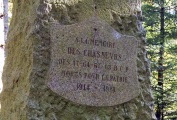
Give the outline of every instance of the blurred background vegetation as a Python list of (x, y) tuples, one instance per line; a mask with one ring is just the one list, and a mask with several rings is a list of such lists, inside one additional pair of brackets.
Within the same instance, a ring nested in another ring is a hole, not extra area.
[(176, 61), (177, 55), (177, 4), (177, 0), (144, 0), (142, 6), (142, 8), (144, 19), (143, 25), (146, 30), (147, 48), (148, 53), (147, 56), (149, 58), (151, 65), (151, 80), (153, 93), (155, 104), (155, 110), (156, 116), (158, 120), (177, 120), (177, 59)]

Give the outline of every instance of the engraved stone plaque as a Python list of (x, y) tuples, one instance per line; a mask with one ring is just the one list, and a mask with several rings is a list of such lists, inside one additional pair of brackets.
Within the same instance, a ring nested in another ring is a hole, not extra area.
[(137, 41), (134, 37), (128, 36), (124, 36), (120, 34), (116, 31), (109, 25), (103, 21), (95, 18), (92, 18), (82, 23), (71, 25), (61, 25), (57, 23), (52, 23), (50, 28), (51, 34), (51, 59), (50, 68), (48, 74), (48, 79), (47, 83), (50, 89), (58, 94), (63, 97), (77, 103), (92, 106), (111, 106), (123, 103), (128, 101), (134, 98), (139, 95), (139, 84), (137, 78), (137, 68), (136, 64), (137, 52)]

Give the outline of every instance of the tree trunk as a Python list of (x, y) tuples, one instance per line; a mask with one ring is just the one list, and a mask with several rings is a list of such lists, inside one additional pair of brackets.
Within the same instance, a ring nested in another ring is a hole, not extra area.
[(3, 16), (4, 19), (4, 40), (8, 39), (7, 38), (8, 26), (8, 0), (3, 0), (3, 2), (4, 10), (3, 8), (4, 12), (3, 10), (4, 18)]
[(4, 38), (3, 40), (4, 36), (4, 30), (3, 23), (4, 25), (3, 17), (4, 19), (3, 8), (4, 10), (3, 5), (3, 1), (0, 1), (0, 6), (1, 4), (0, 9), (0, 39), (1, 37), (0, 42), (0, 93), (2, 90), (2, 82), (1, 78), (3, 69), (4, 59), (4, 48), (3, 50), (4, 46)]
[(157, 106), (156, 116), (158, 120), (164, 120), (163, 110), (164, 106), (163, 95), (164, 90), (163, 89), (163, 83), (164, 79), (163, 75), (164, 69), (163, 63), (164, 59), (164, 51), (165, 35), (165, 28), (164, 30), (165, 22), (164, 16), (165, 14), (164, 1), (162, 1), (162, 4), (160, 14), (161, 21), (159, 22), (161, 23), (160, 26), (161, 27), (160, 30), (161, 39), (160, 42), (159, 57), (158, 64), (158, 85), (160, 93), (160, 95), (158, 99), (159, 102)]
[[(141, 16), (141, 11), (135, 7), (133, 7), (133, 4), (129, 5), (128, 1), (122, 0), (97, 0), (93, 1), (89, 0), (54, 0), (29, 0), (23, 0), (19, 3), (18, 0), (14, 0), (13, 15), (9, 31), (6, 47), (6, 62), (3, 74), (3, 91), (1, 97), (1, 101), (2, 105), (1, 110), (1, 118), (4, 120), (26, 120), (30, 119), (47, 120), (118, 120), (156, 120), (155, 116), (153, 112), (153, 102), (150, 85), (150, 74), (149, 63), (146, 57), (145, 42), (145, 32), (139, 19)], [(115, 29), (113, 30), (123, 35), (132, 36), (136, 37), (139, 44), (137, 51), (136, 61), (138, 82), (141, 89), (140, 94), (136, 97), (128, 101), (121, 104), (110, 106), (89, 106), (72, 102), (69, 100), (62, 97), (51, 90), (47, 85), (48, 75), (51, 60), (51, 38), (54, 37), (50, 35), (50, 27), (51, 23), (56, 22), (63, 26), (74, 25), (87, 20), (94, 16), (104, 21), (104, 25), (106, 24)]]

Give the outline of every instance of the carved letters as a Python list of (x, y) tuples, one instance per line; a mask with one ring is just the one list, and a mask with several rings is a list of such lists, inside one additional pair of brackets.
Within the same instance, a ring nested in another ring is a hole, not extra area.
[(112, 28), (101, 20), (90, 19), (88, 21), (78, 24), (68, 26), (64, 26), (54, 23), (51, 26), (51, 63), (48, 76), (48, 85), (52, 90), (65, 98), (77, 103), (94, 106), (110, 106), (122, 103), (130, 100), (135, 97), (139, 94), (139, 85), (137, 80), (136, 61), (137, 40), (133, 37), (127, 36), (123, 36), (118, 33)]

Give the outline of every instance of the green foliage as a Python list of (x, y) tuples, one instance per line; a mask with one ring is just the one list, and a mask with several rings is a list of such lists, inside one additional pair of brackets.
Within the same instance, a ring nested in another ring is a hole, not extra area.
[[(176, 62), (177, 54), (177, 26), (176, 28), (177, 20), (177, 7), (175, 7), (177, 2), (176, 0), (164, 0), (164, 4), (162, 0), (144, 0), (144, 3), (142, 7), (143, 13), (145, 20), (144, 24), (143, 24), (147, 32), (147, 40), (148, 58), (150, 59), (151, 63), (151, 70), (152, 74), (151, 79), (153, 91), (155, 102), (155, 111), (157, 111), (160, 107), (162, 111), (163, 109), (164, 120), (172, 120), (172, 118), (177, 118), (177, 100), (176, 102), (177, 96), (177, 60)], [(165, 41), (162, 41), (162, 34), (160, 29), (162, 24), (161, 23), (161, 13), (160, 11), (163, 7), (165, 10), (164, 18), (165, 22), (165, 33), (163, 34)], [(159, 69), (163, 69), (163, 80), (162, 85), (158, 85), (159, 75)], [(162, 66), (159, 66), (159, 60), (160, 54), (163, 56)], [(163, 49), (163, 54), (161, 54), (159, 49)]]

